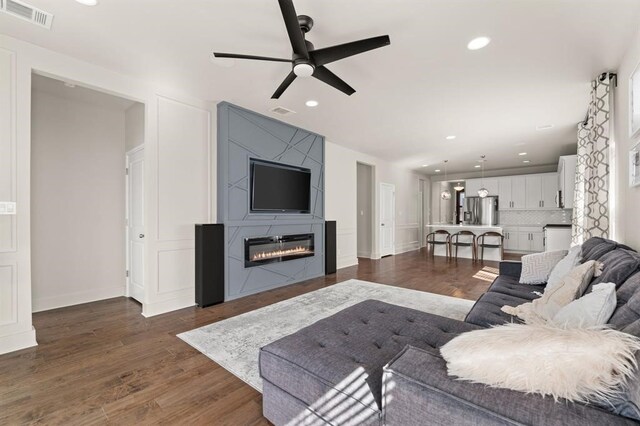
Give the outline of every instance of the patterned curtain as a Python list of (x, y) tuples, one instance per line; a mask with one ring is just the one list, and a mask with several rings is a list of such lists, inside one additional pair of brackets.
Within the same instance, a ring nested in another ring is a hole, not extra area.
[(615, 75), (606, 73), (592, 82), (591, 99), (588, 109), (587, 119), (578, 125), (577, 161), (572, 229), (572, 245), (580, 244), (589, 238), (596, 236), (608, 238), (610, 227), (610, 199), (609, 195), (610, 181), (610, 159), (612, 155), (610, 151), (610, 129), (613, 104), (612, 99), (613, 93), (612, 86), (615, 82)]

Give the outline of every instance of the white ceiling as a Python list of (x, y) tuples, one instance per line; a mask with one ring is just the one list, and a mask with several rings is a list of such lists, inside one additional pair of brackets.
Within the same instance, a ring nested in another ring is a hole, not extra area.
[[(640, 1), (629, 0), (295, 0), (298, 14), (309, 14), (316, 22), (308, 37), (317, 48), (389, 33), (392, 45), (328, 65), (328, 67), (358, 91), (351, 98), (314, 79), (297, 79), (278, 102), (269, 100), (272, 93), (290, 70), (288, 64), (237, 60), (230, 68), (228, 62), (213, 63), (209, 57), (212, 50), (270, 56), (289, 57), (291, 49), (276, 0), (190, 0), (168, 1), (146, 0), (101, 0), (97, 7), (85, 7), (72, 0), (30, 0), (31, 4), (55, 15), (51, 32), (5, 15), (0, 15), (0, 32), (127, 74), (172, 87), (184, 88), (208, 100), (226, 100), (266, 114), (276, 104), (298, 112), (283, 119), (327, 136), (330, 141), (431, 173), (435, 167), (419, 168), (423, 164), (435, 164), (449, 158), (449, 172), (470, 171), (480, 154), (487, 154), (487, 169), (522, 166), (518, 152), (527, 151), (532, 165), (556, 163), (558, 155), (575, 151), (575, 124), (584, 117), (589, 94), (589, 81), (601, 72), (615, 70), (640, 22)], [(484, 50), (468, 51), (465, 44), (478, 34), (492, 37), (492, 43)], [(313, 110), (303, 105), (307, 99), (317, 99), (321, 104)], [(536, 131), (536, 126), (554, 124), (552, 130)], [(458, 137), (453, 141), (444, 140), (451, 133)]]

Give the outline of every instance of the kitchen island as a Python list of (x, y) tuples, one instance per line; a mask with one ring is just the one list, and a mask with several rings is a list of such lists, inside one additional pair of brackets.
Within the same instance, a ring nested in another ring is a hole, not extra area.
[[(502, 227), (497, 226), (479, 225), (465, 225), (443, 224), (431, 224), (426, 226), (428, 234), (437, 230), (446, 230), (452, 235), (461, 231), (470, 231), (477, 236), (489, 231), (502, 233)], [(502, 260), (501, 254), (501, 250), (497, 248), (484, 248), (484, 260), (491, 260), (498, 261)], [(460, 246), (458, 249), (458, 258), (472, 258), (472, 252), (471, 247)], [(439, 256), (446, 256), (446, 247), (443, 245), (435, 245), (434, 255)], [(498, 243), (499, 237), (487, 237), (485, 242), (488, 244)], [(442, 241), (446, 239), (446, 235), (437, 235), (435, 239)], [(460, 242), (469, 241), (469, 237), (460, 237)], [(452, 256), (455, 256), (455, 247), (452, 247)], [(478, 256), (481, 254), (478, 251)]]

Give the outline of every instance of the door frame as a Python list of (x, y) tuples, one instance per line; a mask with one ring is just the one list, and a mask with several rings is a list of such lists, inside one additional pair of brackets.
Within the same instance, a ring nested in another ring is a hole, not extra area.
[[(378, 206), (379, 206), (379, 219), (377, 224), (380, 236), (379, 241), (379, 253), (380, 257), (388, 256), (395, 254), (395, 201), (395, 185), (390, 183), (380, 182), (379, 189), (380, 187), (380, 194)], [(392, 242), (391, 246), (391, 252), (389, 253), (384, 252), (383, 248), (382, 227), (382, 223), (383, 199), (382, 195), (383, 187), (389, 187), (392, 191), (392, 206), (393, 225), (391, 228), (391, 238)]]
[[(131, 297), (130, 285), (131, 257), (129, 224), (130, 184), (130, 177), (129, 173), (130, 161), (130, 157), (142, 151), (143, 151), (143, 161), (147, 159), (144, 155), (145, 144), (143, 143), (126, 152), (125, 155), (125, 232), (125, 252), (126, 258), (125, 265), (126, 269), (125, 274), (125, 297)], [(143, 277), (143, 288), (146, 288), (146, 273)], [(143, 183), (143, 207), (144, 205), (144, 181)], [(140, 301), (138, 302), (142, 303), (144, 302)]]
[[(375, 258), (376, 248), (376, 232), (377, 228), (376, 217), (376, 194), (375, 171), (375, 165), (360, 161), (356, 161), (356, 175), (358, 164), (369, 168), (370, 200), (370, 212), (369, 216), (370, 222), (370, 228), (369, 230), (371, 243), (369, 249), (369, 253), (365, 256), (361, 256), (357, 249), (357, 239), (356, 242), (356, 248), (357, 256), (373, 259)], [(356, 197), (360, 189), (358, 183), (358, 179), (356, 179)], [(358, 238), (357, 233), (358, 229), (356, 220), (356, 238)], [(357, 221), (359, 217), (359, 212), (357, 208)]]

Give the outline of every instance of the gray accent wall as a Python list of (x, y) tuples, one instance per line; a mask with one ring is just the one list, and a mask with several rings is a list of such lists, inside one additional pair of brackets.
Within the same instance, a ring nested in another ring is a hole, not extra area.
[[(223, 101), (218, 106), (218, 159), (218, 221), (225, 224), (226, 251), (225, 276), (225, 300), (230, 300), (324, 275), (324, 137)], [(250, 158), (262, 159), (295, 166), (301, 166), (311, 170), (311, 214), (256, 214), (249, 211), (250, 168), (249, 163)], [(314, 233), (315, 243), (315, 256), (248, 268), (244, 268), (244, 238), (297, 234)]]

